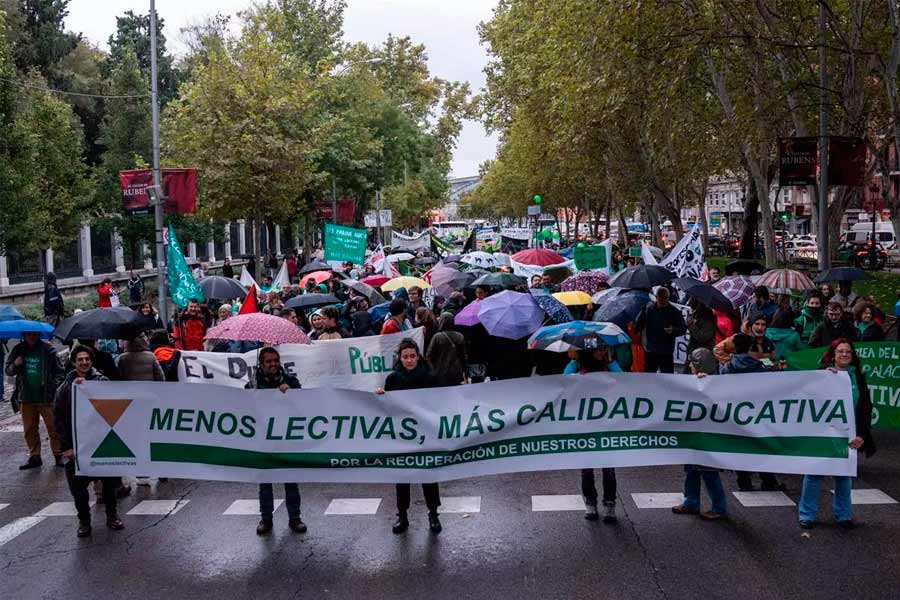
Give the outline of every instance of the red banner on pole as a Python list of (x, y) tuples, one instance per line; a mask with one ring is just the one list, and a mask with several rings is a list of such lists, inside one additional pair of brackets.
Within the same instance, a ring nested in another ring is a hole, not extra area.
[(830, 136), (829, 144), (828, 182), (830, 186), (864, 186), (866, 182), (866, 166), (867, 150), (864, 141), (857, 137), (848, 137)]
[[(336, 222), (339, 224), (352, 225), (354, 221), (354, 217), (356, 208), (356, 201), (351, 198), (341, 198), (336, 201), (337, 209), (337, 217)], [(315, 211), (318, 218), (324, 221), (330, 221), (334, 219), (333, 215), (332, 204), (330, 200), (321, 200), (316, 202), (315, 207)]]
[[(167, 168), (162, 170), (162, 189), (165, 202), (164, 207), (166, 214), (193, 214), (196, 210), (197, 169), (189, 168)], [(153, 183), (152, 171), (148, 169), (122, 171), (119, 173), (120, 185), (123, 195), (124, 207), (126, 212), (137, 215), (150, 213), (149, 200), (146, 193), (146, 188), (151, 187)]]

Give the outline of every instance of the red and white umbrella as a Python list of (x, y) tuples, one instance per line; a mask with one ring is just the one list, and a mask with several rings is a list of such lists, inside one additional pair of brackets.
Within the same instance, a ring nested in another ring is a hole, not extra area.
[(750, 277), (742, 275), (733, 275), (721, 279), (712, 285), (730, 300), (735, 309), (742, 307), (750, 301), (754, 296), (755, 285)]
[(803, 291), (817, 288), (815, 284), (805, 273), (790, 269), (776, 269), (764, 273), (757, 281), (757, 285), (763, 285), (771, 289), (786, 290), (794, 290)]
[(246, 341), (253, 341), (273, 344), (290, 343), (310, 344), (311, 342), (307, 335), (295, 324), (283, 318), (262, 313), (253, 313), (249, 314), (239, 315), (227, 319), (218, 325), (208, 330), (206, 339)]

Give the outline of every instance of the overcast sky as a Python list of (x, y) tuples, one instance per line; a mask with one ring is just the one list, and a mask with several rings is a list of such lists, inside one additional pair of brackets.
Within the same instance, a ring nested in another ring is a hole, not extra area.
[[(426, 45), (432, 75), (451, 80), (468, 81), (476, 92), (485, 84), (483, 71), (487, 58), (485, 50), (479, 43), (476, 27), (479, 22), (490, 18), (495, 0), (349, 0), (345, 16), (345, 38), (349, 41), (361, 41), (370, 44), (381, 43), (390, 32), (397, 36), (410, 35), (413, 40)], [(115, 17), (129, 10), (139, 13), (149, 13), (149, 0), (72, 0), (69, 7), (70, 14), (66, 22), (68, 29), (78, 32), (104, 48), (108, 48), (107, 40), (115, 29)], [(250, 5), (253, 0), (156, 0), (158, 16), (164, 20), (168, 48), (177, 54), (183, 50), (178, 31), (182, 27), (215, 13), (232, 14)], [(452, 165), (452, 176), (476, 175), (479, 163), (495, 155), (496, 137), (487, 135), (480, 123), (466, 122), (462, 131)]]

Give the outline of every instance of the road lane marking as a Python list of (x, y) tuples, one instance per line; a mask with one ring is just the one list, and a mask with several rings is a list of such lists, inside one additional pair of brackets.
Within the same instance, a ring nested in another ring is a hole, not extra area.
[[(854, 505), (868, 505), (891, 504), (898, 504), (898, 501), (882, 491), (878, 489), (851, 489), (851, 503)], [(832, 495), (835, 492), (831, 490)]]
[(751, 508), (756, 507), (796, 506), (795, 504), (787, 495), (780, 491), (733, 491), (732, 493), (743, 506)]
[(585, 510), (585, 506), (583, 498), (579, 495), (533, 495), (531, 498), (533, 512), (558, 511), (581, 511)]
[(39, 517), (60, 517), (77, 516), (77, 511), (74, 502), (54, 502), (33, 515)]
[(189, 501), (187, 500), (144, 500), (129, 511), (127, 515), (159, 515), (174, 514), (183, 508)]
[(0, 546), (4, 545), (37, 524), (45, 520), (46, 517), (30, 516), (20, 518), (0, 528)]
[[(224, 515), (260, 515), (260, 505), (258, 499), (238, 499), (240, 500), (235, 500), (223, 514)], [(283, 504), (284, 500), (285, 499), (274, 499), (274, 512)]]
[(2, 510), (9, 506), (9, 504), (0, 503), (0, 510)]
[(651, 509), (670, 508), (682, 504), (685, 496), (681, 493), (632, 493), (631, 496), (636, 506), (641, 509)]
[(442, 513), (479, 513), (481, 506), (481, 496), (475, 496), (467, 497), (441, 497), (441, 505), (439, 511)]
[(373, 515), (377, 513), (381, 502), (380, 498), (342, 498), (337, 499), (333, 499), (326, 510), (324, 515)]

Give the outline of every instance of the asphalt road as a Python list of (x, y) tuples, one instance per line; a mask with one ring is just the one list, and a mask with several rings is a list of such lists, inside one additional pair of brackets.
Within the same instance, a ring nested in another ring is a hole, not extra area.
[[(77, 540), (75, 516), (48, 516), (72, 510), (62, 470), (49, 466), (26, 472), (17, 471), (24, 456), (21, 434), (0, 425), (0, 598), (14, 600), (38, 598), (188, 598), (192, 600), (244, 598), (636, 598), (900, 598), (900, 504), (855, 504), (854, 515), (860, 526), (849, 533), (829, 524), (828, 491), (823, 493), (822, 525), (806, 535), (798, 528), (796, 506), (747, 507), (734, 496), (734, 475), (722, 474), (729, 492), (730, 519), (710, 524), (689, 516), (676, 516), (666, 507), (679, 497), (632, 495), (680, 492), (683, 474), (680, 466), (619, 470), (618, 524), (587, 523), (571, 495), (579, 493), (578, 472), (551, 472), (477, 478), (442, 484), (444, 533), (429, 534), (421, 491), (414, 486), (410, 531), (399, 537), (390, 532), (395, 507), (392, 485), (301, 484), (303, 517), (310, 531), (302, 536), (288, 531), (284, 506), (276, 509), (274, 533), (264, 538), (255, 535), (256, 515), (222, 513), (256, 509), (254, 485), (177, 480), (139, 488), (119, 505), (126, 529), (118, 533), (106, 530), (102, 510), (95, 512), (93, 538)], [(900, 498), (900, 433), (876, 431), (880, 452), (863, 464), (854, 488), (863, 496), (886, 502)], [(782, 502), (798, 501), (800, 478), (785, 476), (789, 489)], [(353, 506), (339, 499), (371, 499)], [(556, 510), (533, 510), (544, 502)], [(662, 508), (638, 508), (648, 501)], [(171, 501), (157, 507), (144, 501)], [(363, 514), (331, 514), (345, 510)]]

